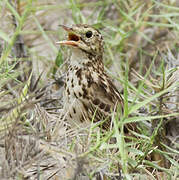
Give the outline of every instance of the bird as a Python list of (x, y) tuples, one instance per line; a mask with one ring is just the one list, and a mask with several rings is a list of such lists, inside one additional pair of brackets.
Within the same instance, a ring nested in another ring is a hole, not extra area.
[(69, 62), (64, 85), (65, 89), (63, 97), (64, 99), (64, 106), (63, 110), (65, 119), (71, 121), (77, 125), (81, 122), (88, 121), (99, 122), (103, 129), (108, 129), (111, 124), (111, 119), (113, 111), (119, 106), (123, 110), (123, 99), (120, 93), (116, 87), (113, 83), (111, 78), (106, 74), (104, 67), (103, 59), (104, 55), (104, 43), (103, 38), (100, 32), (95, 28), (89, 25), (85, 24), (75, 24), (70, 27), (63, 25), (61, 25), (64, 30), (68, 33), (68, 39), (56, 43), (62, 46), (68, 46), (71, 50), (71, 56)]

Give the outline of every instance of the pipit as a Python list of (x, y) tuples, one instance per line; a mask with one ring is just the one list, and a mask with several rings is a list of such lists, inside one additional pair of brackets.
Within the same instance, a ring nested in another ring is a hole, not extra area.
[(57, 42), (62, 45), (66, 45), (71, 48), (72, 52), (66, 76), (65, 88), (64, 97), (64, 113), (67, 119), (77, 123), (93, 119), (95, 123), (99, 121), (104, 122), (101, 127), (108, 128), (111, 121), (111, 117), (112, 113), (117, 106), (123, 107), (123, 101), (119, 92), (109, 77), (104, 70), (103, 57), (104, 50), (103, 45), (103, 39), (101, 33), (96, 29), (88, 25), (84, 24), (78, 24), (71, 27), (62, 26), (68, 33), (68, 39), (63, 41)]

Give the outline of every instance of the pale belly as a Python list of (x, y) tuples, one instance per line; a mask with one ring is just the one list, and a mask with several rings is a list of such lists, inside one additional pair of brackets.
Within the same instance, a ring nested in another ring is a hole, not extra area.
[[(67, 78), (65, 91), (64, 94), (64, 113), (65, 119), (69, 120), (67, 121), (74, 124), (79, 125), (79, 123), (86, 121), (88, 121), (87, 119), (88, 115), (85, 108), (83, 103), (82, 104), (82, 100), (83, 98), (83, 102), (84, 102), (84, 101), (83, 97), (82, 97), (83, 93), (82, 87), (79, 81), (79, 80), (76, 75), (76, 71), (74, 69), (74, 71), (70, 73), (70, 74)], [(84, 83), (83, 77), (82, 80), (81, 84), (82, 83)], [(88, 103), (88, 101), (85, 102), (87, 105)]]
[(65, 102), (64, 107), (64, 116), (67, 121), (71, 124), (77, 126), (79, 126), (79, 124), (86, 121), (86, 122), (90, 120), (86, 118), (88, 117), (88, 116), (83, 104), (82, 103), (81, 101), (75, 98), (70, 98), (72, 99), (69, 99)]

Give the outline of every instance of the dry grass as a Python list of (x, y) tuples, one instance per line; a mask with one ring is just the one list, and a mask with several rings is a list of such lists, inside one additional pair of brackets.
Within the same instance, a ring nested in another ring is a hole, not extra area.
[[(179, 178), (179, 166), (178, 162), (179, 152), (179, 45), (179, 23), (178, 19), (179, 13), (179, 5), (177, 0), (169, 1), (165, 0), (161, 2), (152, 0), (141, 1), (137, 0), (105, 1), (71, 0), (36, 1), (28, 0), (23, 1), (1, 0), (0, 5), (0, 50), (1, 54), (0, 65), (0, 159), (0, 179), (52, 179), (56, 180), (105, 179), (170, 179), (174, 180)], [(65, 37), (63, 30), (58, 27), (59, 24), (69, 25), (74, 23), (84, 23), (93, 24), (99, 28), (105, 39), (105, 59), (106, 71), (111, 75), (124, 98), (125, 107), (124, 114), (117, 122), (118, 117), (113, 117), (113, 127), (110, 131), (104, 132), (95, 124), (91, 123), (81, 124), (75, 127), (70, 127), (69, 122), (59, 121), (60, 113), (64, 102), (62, 101), (63, 85), (62, 80), (66, 70), (66, 60), (69, 56), (68, 50), (57, 47), (55, 42)], [(124, 125), (131, 122), (136, 123), (139, 132), (131, 132), (131, 137), (126, 137), (123, 131)]]

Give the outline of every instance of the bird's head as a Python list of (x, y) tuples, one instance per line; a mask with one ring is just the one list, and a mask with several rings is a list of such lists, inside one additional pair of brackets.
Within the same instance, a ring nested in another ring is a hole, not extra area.
[(68, 33), (68, 39), (63, 41), (57, 42), (58, 43), (62, 45), (66, 45), (71, 46), (71, 47), (80, 49), (83, 51), (92, 55), (98, 56), (102, 56), (103, 52), (103, 41), (102, 36), (99, 31), (92, 27), (88, 25), (84, 24), (78, 24), (76, 25), (71, 26), (73, 27), (69, 27), (62, 25), (62, 26)]

